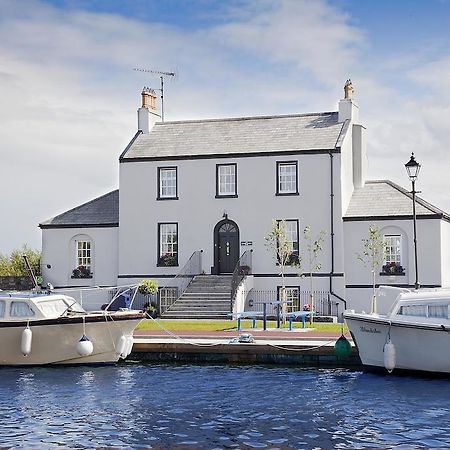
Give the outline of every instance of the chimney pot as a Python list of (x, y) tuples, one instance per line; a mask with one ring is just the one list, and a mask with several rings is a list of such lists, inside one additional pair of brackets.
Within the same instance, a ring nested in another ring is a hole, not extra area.
[(352, 83), (350, 79), (348, 79), (345, 84), (344, 87), (344, 98), (347, 99), (352, 99), (353, 97), (353, 93), (354, 91)]
[(144, 87), (141, 93), (142, 99), (142, 107), (145, 108), (156, 110), (156, 101), (157, 97), (155, 92), (152, 88)]

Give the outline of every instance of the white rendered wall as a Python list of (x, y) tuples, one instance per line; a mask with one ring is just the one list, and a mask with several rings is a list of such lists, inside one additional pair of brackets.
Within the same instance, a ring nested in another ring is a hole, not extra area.
[[(214, 227), (227, 214), (229, 219), (236, 222), (240, 231), (240, 241), (252, 241), (253, 246), (241, 246), (239, 254), (253, 248), (253, 273), (257, 275), (255, 279), (255, 286), (260, 286), (261, 276), (276, 277), (279, 271), (272, 253), (267, 250), (264, 239), (269, 233), (274, 219), (299, 219), (300, 241), (300, 255), (304, 252), (305, 245), (302, 232), (306, 225), (310, 225), (315, 235), (323, 228), (327, 234), (320, 260), (323, 265), (321, 272), (329, 272), (331, 267), (330, 223), (330, 156), (326, 154), (298, 155), (186, 160), (120, 163), (120, 207), (119, 276), (135, 276), (135, 278), (121, 278), (120, 283), (125, 284), (144, 275), (176, 274), (194, 251), (203, 249), (203, 269), (209, 274), (213, 265)], [(157, 222), (177, 222), (179, 235), (179, 267), (156, 267), (158, 252)], [(276, 196), (276, 161), (298, 161), (299, 196)], [(237, 163), (238, 198), (216, 198), (216, 166), (218, 164)], [(340, 154), (334, 154), (335, 172), (335, 243), (336, 271), (342, 271), (342, 212), (340, 208)], [(157, 200), (157, 167), (178, 167), (178, 200)], [(295, 276), (297, 284), (299, 269), (287, 269), (288, 273)], [(328, 285), (328, 278), (319, 280), (321, 285)], [(277, 284), (271, 283), (270, 289), (274, 289)]]
[(442, 248), (441, 257), (441, 267), (442, 287), (450, 287), (450, 223), (441, 219), (441, 250)]
[(353, 182), (354, 188), (360, 188), (364, 186), (368, 167), (368, 163), (366, 149), (366, 129), (361, 125), (353, 125), (352, 133), (353, 153)]
[[(42, 229), (42, 267), (44, 280), (51, 283), (54, 287), (81, 286), (103, 286), (107, 285), (114, 286), (117, 281), (118, 255), (118, 227), (108, 227), (104, 228), (68, 228)], [(90, 239), (92, 243), (92, 267), (93, 277), (84, 279), (71, 279), (72, 272), (76, 267), (76, 255), (75, 240), (84, 240)]]
[[(347, 209), (354, 190), (353, 179), (353, 128), (351, 123), (341, 145), (341, 169), (340, 173), (341, 193), (341, 207), (344, 215)], [(339, 178), (339, 172), (336, 176)]]

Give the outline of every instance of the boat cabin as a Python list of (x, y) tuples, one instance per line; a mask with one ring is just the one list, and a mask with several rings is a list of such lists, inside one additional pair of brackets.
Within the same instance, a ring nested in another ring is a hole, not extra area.
[(409, 291), (405, 289), (398, 296), (396, 301), (393, 306), (389, 315), (390, 318), (409, 320), (413, 317), (417, 318), (417, 321), (430, 322), (436, 322), (436, 319), (447, 320), (450, 318), (450, 290), (442, 289), (435, 289), (415, 291)]
[(0, 295), (0, 320), (5, 321), (23, 320), (26, 319), (35, 320), (60, 317), (69, 311), (84, 313), (84, 310), (78, 302), (72, 298), (64, 295), (51, 294), (45, 293), (26, 293), (22, 292), (6, 293), (1, 292)]

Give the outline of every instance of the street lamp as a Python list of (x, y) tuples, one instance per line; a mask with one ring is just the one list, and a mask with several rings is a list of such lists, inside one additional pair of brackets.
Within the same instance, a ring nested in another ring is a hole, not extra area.
[(406, 170), (410, 179), (412, 183), (412, 191), (411, 191), (413, 202), (413, 219), (414, 241), (415, 270), (415, 287), (416, 291), (420, 287), (418, 279), (418, 269), (417, 246), (417, 242), (416, 219), (416, 212), (415, 205), (416, 201), (415, 196), (416, 194), (415, 185), (421, 166), (415, 159), (414, 153), (412, 153), (409, 161), (405, 165)]

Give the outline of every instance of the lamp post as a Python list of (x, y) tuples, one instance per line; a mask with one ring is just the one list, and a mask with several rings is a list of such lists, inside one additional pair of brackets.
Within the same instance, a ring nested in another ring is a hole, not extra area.
[(405, 165), (405, 167), (412, 184), (412, 191), (411, 191), (413, 203), (413, 221), (414, 243), (415, 269), (415, 287), (416, 291), (420, 287), (418, 279), (418, 268), (417, 245), (417, 241), (416, 218), (416, 211), (415, 206), (416, 200), (415, 196), (417, 192), (415, 189), (415, 183), (417, 179), (421, 166), (415, 159), (414, 153), (412, 153), (409, 161)]

